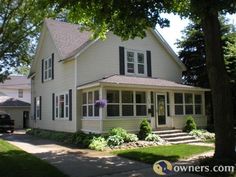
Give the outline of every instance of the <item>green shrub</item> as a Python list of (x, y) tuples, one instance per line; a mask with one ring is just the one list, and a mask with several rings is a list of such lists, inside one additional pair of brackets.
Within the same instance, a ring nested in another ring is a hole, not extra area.
[(125, 138), (124, 141), (127, 142), (134, 142), (138, 141), (138, 139), (137, 135), (129, 133), (128, 133)]
[(215, 139), (215, 134), (213, 133), (211, 133), (206, 130), (193, 130), (189, 133), (192, 135), (198, 138), (199, 138), (204, 141), (210, 140), (214, 141)]
[(120, 145), (124, 143), (124, 140), (121, 136), (117, 135), (112, 135), (114, 136), (109, 136), (107, 139), (107, 144), (110, 146), (116, 146)]
[(151, 134), (147, 134), (149, 135), (145, 138), (145, 141), (153, 141), (158, 142), (162, 140), (158, 135), (150, 133)]
[(107, 144), (106, 140), (102, 137), (94, 137), (91, 141), (91, 142), (88, 147), (91, 149), (99, 151), (103, 151), (104, 149), (107, 145)]
[(191, 131), (196, 129), (197, 127), (193, 117), (192, 116), (188, 116), (186, 122), (186, 126), (185, 124), (184, 131), (187, 132), (191, 132)]
[(151, 132), (152, 134), (152, 129), (150, 123), (146, 120), (148, 119), (144, 119), (141, 123), (140, 125), (139, 138), (144, 140)]
[(128, 133), (127, 132), (125, 129), (119, 127), (117, 128), (113, 128), (109, 130), (108, 135), (110, 136), (117, 135), (123, 138), (124, 139), (125, 139)]

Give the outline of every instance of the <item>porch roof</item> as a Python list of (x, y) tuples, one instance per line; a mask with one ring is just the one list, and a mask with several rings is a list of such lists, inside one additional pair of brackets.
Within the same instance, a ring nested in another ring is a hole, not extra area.
[(83, 89), (101, 85), (108, 86), (119, 86), (132, 87), (151, 88), (165, 89), (178, 90), (191, 90), (206, 91), (210, 91), (210, 89), (209, 89), (198, 87), (191, 86), (178, 83), (171, 81), (166, 80), (158, 78), (153, 78), (141, 77), (131, 76), (117, 75), (113, 75), (111, 76), (105, 77), (99, 80), (81, 85), (78, 86), (77, 89)]

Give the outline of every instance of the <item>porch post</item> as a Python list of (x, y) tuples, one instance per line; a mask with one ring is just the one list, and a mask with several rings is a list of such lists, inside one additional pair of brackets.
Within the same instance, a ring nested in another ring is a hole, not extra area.
[(174, 92), (169, 92), (169, 101), (170, 111), (170, 115), (172, 122), (172, 127), (174, 127), (174, 119), (173, 121), (174, 117), (174, 111), (175, 113), (174, 104)]
[[(100, 125), (100, 130), (102, 134), (103, 130), (103, 120), (106, 114), (105, 110), (106, 112), (106, 106), (105, 108), (101, 108), (100, 106), (99, 111)], [(106, 99), (105, 95), (107, 95), (103, 92), (105, 91), (103, 87), (104, 86), (100, 86), (99, 91), (99, 100), (104, 99)]]

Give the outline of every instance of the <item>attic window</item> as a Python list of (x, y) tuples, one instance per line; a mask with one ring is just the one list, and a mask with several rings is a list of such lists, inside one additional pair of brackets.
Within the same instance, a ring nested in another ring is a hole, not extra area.
[(50, 57), (44, 60), (44, 68), (43, 66), (44, 70), (44, 81), (47, 81), (52, 79), (52, 58)]

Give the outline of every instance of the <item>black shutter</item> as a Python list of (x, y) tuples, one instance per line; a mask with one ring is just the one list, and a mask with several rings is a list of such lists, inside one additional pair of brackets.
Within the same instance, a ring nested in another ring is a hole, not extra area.
[(147, 51), (146, 53), (147, 57), (147, 75), (148, 77), (152, 77), (152, 72), (151, 59), (151, 51)]
[(41, 68), (41, 80), (43, 84), (44, 81), (44, 59), (42, 59)]
[(69, 92), (69, 120), (72, 121), (72, 89), (70, 89)]
[(36, 120), (36, 97), (34, 97), (34, 120)]
[(52, 97), (52, 120), (55, 120), (55, 94), (53, 92)]
[(52, 81), (54, 78), (54, 53), (52, 53), (52, 72), (51, 70), (52, 74)]
[(123, 55), (125, 55), (124, 51), (124, 47), (121, 47), (120, 45), (119, 50), (119, 57), (120, 71), (120, 75), (125, 75), (125, 56)]
[(39, 99), (40, 105), (39, 104), (40, 113), (39, 120), (43, 119), (42, 118), (42, 97), (40, 95)]

